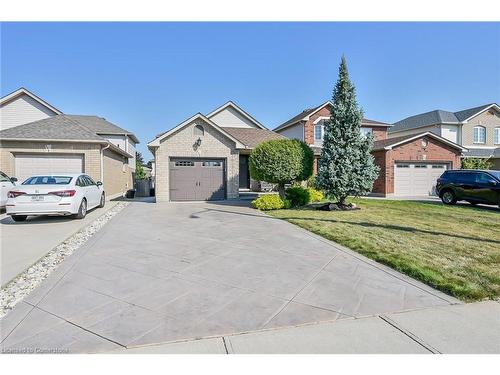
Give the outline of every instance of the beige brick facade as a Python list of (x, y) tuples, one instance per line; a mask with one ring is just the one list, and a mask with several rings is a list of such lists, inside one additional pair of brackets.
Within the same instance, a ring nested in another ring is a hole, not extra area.
[[(155, 190), (156, 198), (157, 202), (162, 202), (169, 201), (169, 161), (171, 157), (209, 158), (220, 158), (225, 160), (226, 168), (226, 189), (227, 199), (237, 199), (239, 195), (238, 193), (239, 183), (239, 152), (235, 147), (235, 142), (225, 136), (201, 119), (196, 119), (175, 133), (163, 140), (155, 152), (156, 173)], [(194, 135), (194, 125), (202, 125), (205, 131), (203, 136)], [(201, 146), (197, 148), (193, 146), (198, 138), (201, 138)]]
[[(84, 172), (97, 181), (101, 180), (101, 149), (102, 145), (98, 143), (42, 142), (18, 141), (10, 141), (4, 140), (0, 142), (0, 170), (10, 176), (16, 177), (15, 164), (15, 154), (44, 154), (48, 153), (61, 155), (68, 154), (74, 155), (76, 154), (83, 155), (84, 167)], [(111, 151), (105, 150), (103, 159), (104, 171), (104, 181), (103, 181), (108, 198), (119, 195), (132, 187), (132, 170), (126, 165), (123, 169), (123, 157)]]
[(128, 164), (128, 159), (110, 150), (104, 150), (103, 164), (104, 188), (108, 198), (112, 198), (123, 195), (125, 192), (133, 187), (132, 171)]

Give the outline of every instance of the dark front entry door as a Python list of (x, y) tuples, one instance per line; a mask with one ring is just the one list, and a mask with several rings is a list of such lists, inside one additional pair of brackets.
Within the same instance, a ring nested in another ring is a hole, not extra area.
[(170, 160), (170, 176), (169, 180), (170, 192), (170, 201), (217, 200), (225, 199), (225, 191), (224, 160), (216, 159), (202, 159), (176, 158)]
[(248, 165), (249, 156), (247, 155), (240, 155), (239, 158), (239, 188), (244, 189), (248, 189), (250, 188), (250, 184), (249, 163)]

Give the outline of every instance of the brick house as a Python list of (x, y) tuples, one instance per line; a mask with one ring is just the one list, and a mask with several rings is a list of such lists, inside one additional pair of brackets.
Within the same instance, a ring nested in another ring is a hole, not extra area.
[(105, 192), (108, 199), (122, 195), (133, 186), (133, 174), (135, 170), (135, 146), (139, 141), (134, 134), (98, 116), (68, 115), (63, 113), (26, 89), (22, 88), (0, 98), (0, 170), (10, 176), (15, 177), (22, 181), (28, 177), (37, 174), (66, 173), (85, 173), (95, 180), (103, 182)]
[(155, 159), (155, 193), (157, 202), (233, 199), (238, 199), (240, 191), (248, 191), (258, 189), (258, 183), (250, 178), (248, 159), (253, 148), (263, 141), (273, 139), (280, 139), (284, 137), (267, 129), (254, 118), (234, 103), (230, 101), (206, 115), (199, 113), (189, 118), (168, 131), (160, 134), (152, 141), (147, 144)]
[[(404, 196), (433, 194), (435, 181), (442, 173), (445, 168), (460, 168), (460, 156), (464, 148), (434, 133), (424, 132), (404, 137), (388, 139), (388, 131), (392, 125), (382, 122), (363, 118), (361, 122), (361, 134), (372, 134), (374, 139), (373, 152), (375, 162), (381, 169), (378, 179), (374, 183), (373, 194), (385, 196)], [(317, 107), (305, 110), (277, 127), (274, 131), (287, 137), (301, 140), (307, 143), (313, 149), (315, 156), (314, 173), (317, 174), (317, 163), (321, 155), (325, 123), (329, 120), (332, 103), (328, 101)]]

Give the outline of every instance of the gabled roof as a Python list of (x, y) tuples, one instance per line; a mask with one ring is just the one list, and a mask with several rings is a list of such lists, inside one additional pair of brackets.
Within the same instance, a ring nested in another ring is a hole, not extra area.
[(5, 97), (0, 98), (0, 105), (2, 105), (22, 95), (26, 95), (30, 97), (56, 114), (62, 114), (62, 112), (26, 89), (22, 87), (12, 92), (4, 96)]
[(268, 129), (264, 126), (253, 117), (237, 105), (232, 101), (228, 101), (228, 102), (221, 106), (217, 108), (205, 116), (210, 119), (211, 118), (222, 111), (228, 107), (231, 107), (258, 127), (258, 128), (263, 129)]
[(79, 123), (97, 134), (108, 135), (126, 135), (133, 139), (134, 143), (139, 143), (139, 141), (135, 135), (124, 129), (108, 121), (103, 118), (97, 116), (85, 115), (64, 115), (67, 117), (75, 120)]
[[(302, 121), (306, 121), (314, 114), (325, 107), (325, 106), (332, 105), (332, 101), (328, 101), (318, 106), (313, 108), (309, 108), (304, 110), (300, 113), (283, 123), (274, 129), (274, 131), (279, 131), (296, 124)], [(378, 126), (389, 127), (392, 125), (385, 123), (381, 122), (364, 118), (363, 118), (360, 125), (371, 126)]]
[(500, 147), (498, 147), (493, 149), (477, 148), (471, 148), (464, 152), (463, 155), (465, 157), (489, 158), (496, 158), (500, 157)]
[(373, 144), (372, 150), (376, 151), (379, 150), (390, 150), (394, 147), (426, 136), (437, 140), (450, 146), (461, 150), (466, 151), (467, 149), (449, 140), (434, 133), (430, 132), (423, 132), (421, 133), (402, 136), (375, 141)]
[(232, 135), (225, 131), (225, 128), (220, 127), (208, 118), (200, 113), (198, 113), (193, 116), (187, 119), (173, 128), (166, 132), (160, 134), (153, 140), (146, 145), (151, 148), (155, 147), (159, 147), (161, 141), (167, 138), (171, 135), (179, 131), (197, 119), (200, 119), (209, 124), (219, 132), (224, 135), (231, 140), (236, 143), (236, 148), (245, 148), (245, 145), (241, 143), (238, 139), (234, 138)]
[(224, 130), (230, 134), (239, 141), (246, 146), (246, 148), (252, 149), (262, 142), (269, 140), (278, 139), (286, 139), (286, 137), (272, 131), (265, 129), (246, 128), (234, 127), (224, 127)]
[(460, 124), (464, 122), (490, 108), (494, 107), (500, 111), (500, 107), (495, 103), (488, 104), (456, 112), (452, 112), (441, 110), (435, 110), (428, 112), (408, 117), (393, 124), (393, 126), (390, 130), (391, 133), (423, 127), (441, 124)]

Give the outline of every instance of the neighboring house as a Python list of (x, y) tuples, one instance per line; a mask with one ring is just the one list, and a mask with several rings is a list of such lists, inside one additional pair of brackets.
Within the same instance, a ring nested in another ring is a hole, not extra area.
[(460, 168), (460, 157), (465, 148), (431, 132), (427, 132), (374, 141), (372, 152), (376, 163), (380, 168), (379, 176), (374, 183), (373, 194), (384, 196), (420, 196), (435, 195), (435, 185), (437, 180), (446, 169)]
[(24, 88), (21, 88), (5, 96), (0, 99), (0, 130), (4, 130), (16, 126), (58, 115), (63, 113), (62, 112)]
[(157, 202), (167, 201), (237, 199), (241, 190), (248, 190), (256, 187), (257, 183), (250, 180), (248, 158), (253, 148), (263, 141), (273, 139), (280, 139), (284, 137), (267, 129), (254, 118), (231, 101), (205, 115), (199, 113), (184, 121), (172, 129), (157, 136), (148, 146), (154, 156), (155, 194)]
[[(430, 195), (434, 194), (436, 180), (446, 168), (460, 168), (460, 155), (465, 149), (459, 145), (433, 133), (423, 131), (413, 134), (388, 140), (388, 135), (391, 125), (378, 121), (362, 119), (361, 124), (361, 134), (371, 133), (374, 139), (373, 152), (375, 163), (381, 168), (378, 179), (374, 183), (373, 194), (387, 196), (407, 196)], [(325, 121), (329, 120), (332, 103), (328, 101), (317, 107), (305, 110), (276, 128), (275, 131), (290, 138), (295, 138), (305, 141), (313, 150), (315, 154), (315, 161), (314, 172), (317, 173), (317, 161), (320, 157), (323, 138)]]
[[(328, 101), (319, 106), (305, 110), (277, 127), (273, 131), (292, 139), (298, 139), (305, 142), (313, 149), (315, 155), (314, 170), (315, 174), (317, 171), (317, 162), (321, 154), (321, 150), (323, 141), (325, 121), (329, 121), (332, 102)], [(387, 130), (390, 126), (389, 124), (377, 121), (366, 119), (362, 119), (361, 126), (361, 130), (362, 134), (372, 134), (375, 140), (387, 139)]]
[(462, 157), (468, 157), (489, 158), (494, 164), (494, 169), (500, 169), (500, 108), (496, 103), (492, 103), (456, 112), (452, 112), (441, 110), (437, 110), (409, 117), (395, 123), (389, 132), (389, 138), (416, 134), (428, 131), (436, 134), (453, 142), (461, 145), (468, 150), (463, 153)]
[[(59, 113), (50, 113), (47, 106), (46, 116), (38, 120), (19, 125), (12, 107), (8, 109), (7, 123), (2, 123), (0, 134), (0, 168), (3, 172), (16, 177), (21, 181), (34, 174), (59, 173), (86, 173), (94, 179), (103, 182), (108, 199), (122, 195), (133, 186), (132, 176), (135, 169), (135, 145), (139, 142), (135, 135), (97, 116), (70, 115)], [(25, 89), (20, 89), (18, 95), (11, 94), (1, 99), (2, 110), (11, 105), (12, 101), (34, 96)], [(15, 106), (19, 118), (27, 119), (26, 113), (35, 113), (36, 111), (23, 104)], [(36, 101), (37, 111), (44, 101)]]

